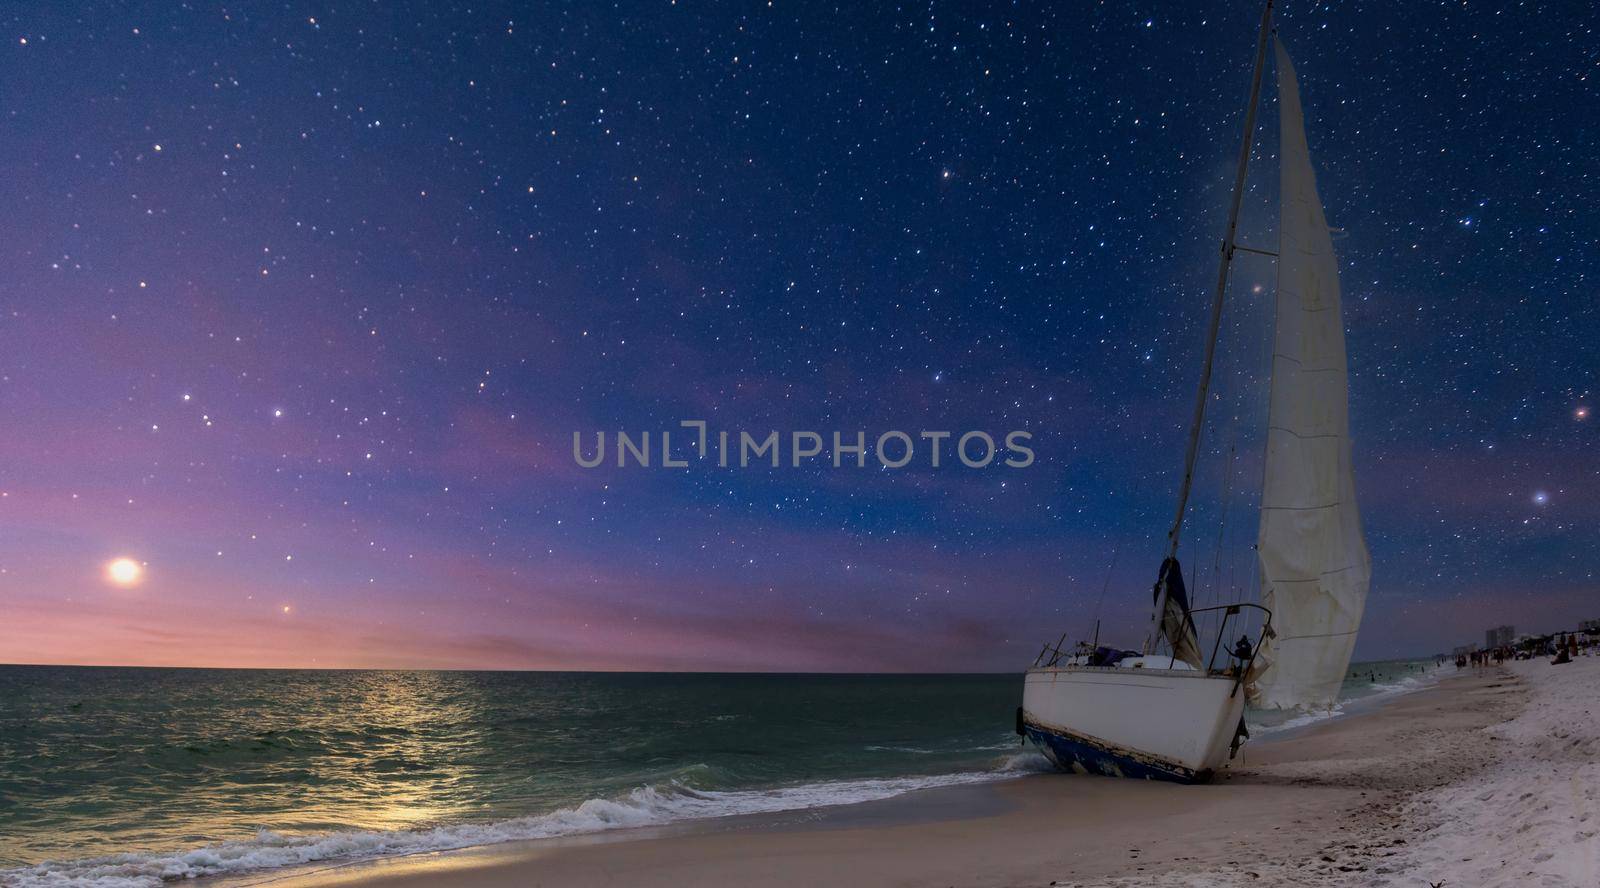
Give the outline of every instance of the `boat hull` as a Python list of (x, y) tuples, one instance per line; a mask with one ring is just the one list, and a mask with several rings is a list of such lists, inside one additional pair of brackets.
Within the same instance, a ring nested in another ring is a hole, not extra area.
[(1046, 728), (1030, 724), (1025, 726), (1025, 734), (1057, 768), (1074, 773), (1188, 783), (1203, 782), (1209, 778), (1210, 772), (1196, 772), (1179, 764), (1124, 748), (1120, 748), (1058, 728)]
[(1243, 709), (1244, 695), (1234, 679), (1181, 670), (1068, 667), (1029, 670), (1026, 679), (1019, 729), (1058, 767), (1072, 772), (1189, 783), (1207, 780), (1228, 758)]

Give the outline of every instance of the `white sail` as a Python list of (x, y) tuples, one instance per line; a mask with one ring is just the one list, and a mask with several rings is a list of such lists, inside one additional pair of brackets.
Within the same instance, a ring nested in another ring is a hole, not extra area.
[(1281, 184), (1279, 274), (1265, 472), (1258, 542), (1263, 604), (1271, 610), (1275, 635), (1263, 644), (1249, 692), (1256, 705), (1278, 708), (1330, 706), (1335, 701), (1351, 655), (1370, 580), (1370, 563), (1355, 498), (1348, 420), (1347, 366), (1336, 259), (1308, 151), (1295, 72), (1283, 45), (1275, 39), (1281, 131)]

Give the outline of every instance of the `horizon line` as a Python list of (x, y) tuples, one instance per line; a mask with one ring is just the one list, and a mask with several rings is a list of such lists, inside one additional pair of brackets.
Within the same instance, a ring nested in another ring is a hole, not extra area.
[[(845, 676), (995, 676), (1024, 674), (1028, 669), (969, 671), (931, 671), (909, 670), (899, 671), (730, 669), (536, 668), (395, 666), (391, 667), (365, 666), (241, 666), (95, 663), (20, 663), (0, 662), (0, 668), (136, 669), (259, 671), (394, 672), (525, 673), (617, 675), (637, 674), (660, 675)], [(1426, 660), (1450, 656), (1445, 651), (1423, 655), (1352, 661), (1349, 666), (1390, 662), (1405, 662)]]

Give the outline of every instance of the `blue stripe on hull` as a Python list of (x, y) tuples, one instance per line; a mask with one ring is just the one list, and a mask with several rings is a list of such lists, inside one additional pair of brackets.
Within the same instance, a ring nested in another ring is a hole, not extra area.
[(1187, 768), (1148, 757), (1140, 757), (1112, 749), (1083, 737), (1046, 729), (1028, 722), (1025, 726), (1026, 735), (1052, 763), (1063, 770), (1081, 774), (1088, 773), (1116, 777), (1195, 783), (1209, 778), (1209, 772), (1196, 773)]

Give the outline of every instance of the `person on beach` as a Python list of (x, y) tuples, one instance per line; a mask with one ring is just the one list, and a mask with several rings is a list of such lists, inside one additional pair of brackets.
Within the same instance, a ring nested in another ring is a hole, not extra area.
[(1238, 659), (1237, 674), (1243, 675), (1254, 653), (1252, 644), (1246, 635), (1241, 635), (1231, 652), (1232, 656)]

